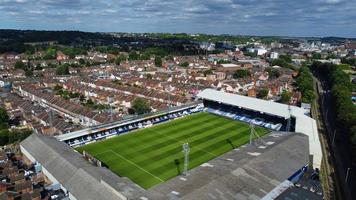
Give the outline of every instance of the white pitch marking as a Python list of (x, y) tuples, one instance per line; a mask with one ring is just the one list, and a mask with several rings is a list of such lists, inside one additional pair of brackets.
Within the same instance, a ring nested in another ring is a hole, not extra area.
[(115, 152), (111, 150), (110, 150), (111, 152), (120, 157), (124, 159), (137, 167), (143, 171), (149, 174), (162, 182), (164, 182), (164, 180), (163, 180), (151, 173), (139, 166), (130, 160)]

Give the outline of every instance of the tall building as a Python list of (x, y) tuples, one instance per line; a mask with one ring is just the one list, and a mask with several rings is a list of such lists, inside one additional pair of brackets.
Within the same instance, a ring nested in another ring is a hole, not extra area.
[(278, 59), (279, 58), (279, 54), (276, 52), (271, 52), (270, 57), (272, 59)]

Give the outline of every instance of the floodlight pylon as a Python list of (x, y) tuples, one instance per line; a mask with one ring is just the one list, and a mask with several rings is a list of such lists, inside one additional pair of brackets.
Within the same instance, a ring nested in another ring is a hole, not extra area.
[(189, 154), (190, 150), (189, 145), (188, 143), (184, 143), (182, 146), (184, 155), (184, 168), (183, 175), (187, 176), (188, 175), (189, 159)]
[(251, 121), (250, 124), (250, 146), (253, 142), (253, 137), (255, 136), (257, 141), (257, 139), (261, 141), (262, 141), (263, 144), (266, 144), (264, 140), (259, 136), (255, 129), (255, 123), (254, 125)]

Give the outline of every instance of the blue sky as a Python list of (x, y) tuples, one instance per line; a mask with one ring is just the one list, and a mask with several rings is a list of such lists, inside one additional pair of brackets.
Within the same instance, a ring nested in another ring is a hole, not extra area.
[(310, 36), (333, 36), (356, 37), (356, 0), (146, 0), (91, 0), (0, 0), (0, 29), (9, 29), (72, 30), (111, 32), (175, 32), (198, 33), (260, 35)]

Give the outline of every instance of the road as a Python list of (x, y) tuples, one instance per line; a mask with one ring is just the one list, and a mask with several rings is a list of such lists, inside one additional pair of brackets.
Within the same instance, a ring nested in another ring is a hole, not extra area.
[(321, 119), (325, 127), (325, 137), (327, 141), (331, 157), (331, 161), (334, 165), (336, 181), (335, 185), (337, 186), (336, 188), (340, 190), (341, 196), (337, 199), (342, 199), (349, 200), (356, 199), (356, 190), (355, 165), (352, 165), (351, 153), (352, 151), (349, 144), (345, 144), (345, 139), (342, 138), (342, 134), (336, 132), (336, 124), (335, 115), (332, 108), (334, 105), (332, 104), (330, 90), (329, 86), (322, 80), (320, 81), (316, 79), (319, 90), (319, 103), (320, 107)]

